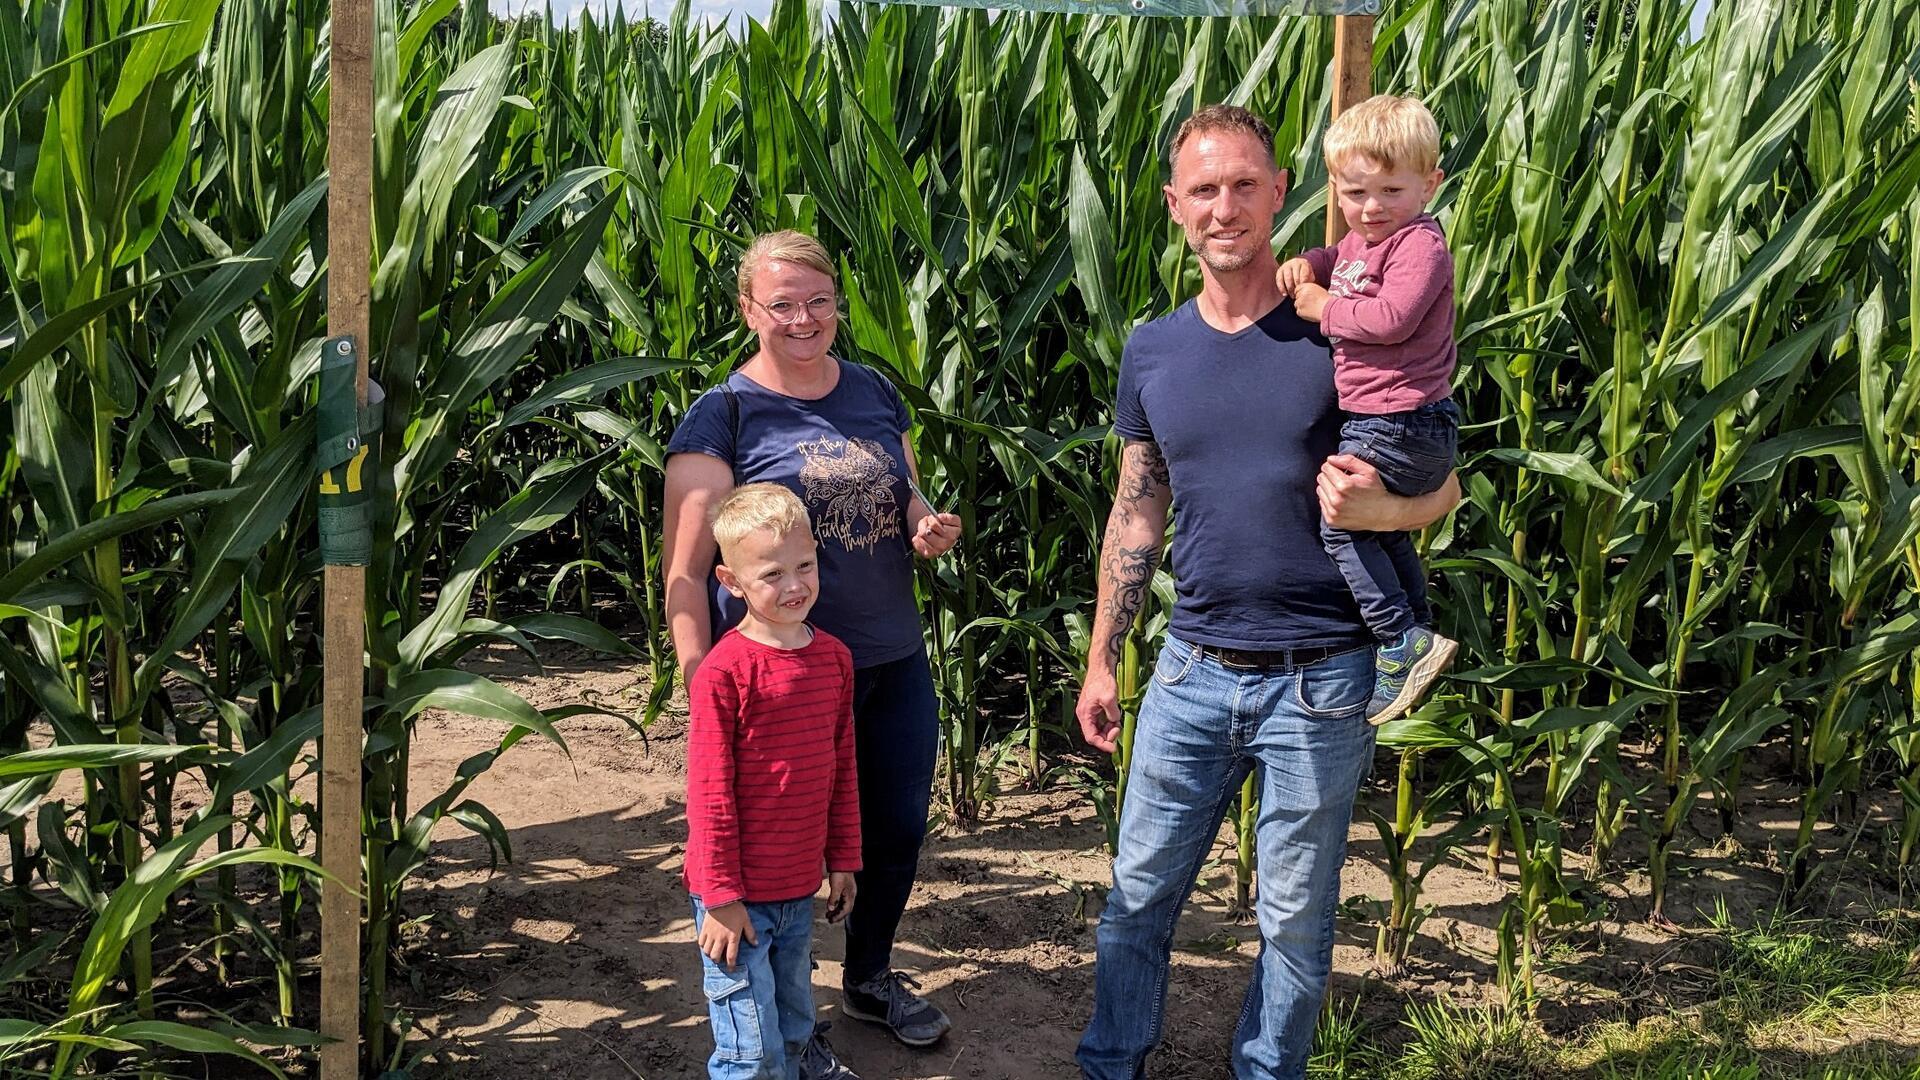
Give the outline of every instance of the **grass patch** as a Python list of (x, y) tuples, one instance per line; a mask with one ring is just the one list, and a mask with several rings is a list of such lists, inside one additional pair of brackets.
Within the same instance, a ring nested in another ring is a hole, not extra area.
[(1384, 1053), (1369, 1042), (1366, 1022), (1359, 1015), (1358, 998), (1347, 999), (1344, 1003), (1329, 997), (1315, 1032), (1315, 1047), (1308, 1066), (1309, 1080), (1328, 1080), (1368, 1074), (1378, 1075), (1387, 1064)]
[(1632, 1024), (1603, 1023), (1570, 1042), (1555, 1041), (1521, 1010), (1438, 1001), (1411, 1005), (1392, 1031), (1366, 1024), (1355, 1003), (1331, 1005), (1322, 1022), (1309, 1075), (1316, 1080), (1761, 1080), (1920, 1080), (1920, 937), (1906, 920), (1887, 919), (1864, 923), (1811, 922), (1780, 917), (1750, 928), (1732, 927), (1723, 915), (1715, 924), (1721, 938), (1719, 979), (1712, 996), (1699, 1005)]
[(1920, 1080), (1920, 982), (1914, 977), (1914, 929), (1901, 919), (1855, 924), (1776, 918), (1755, 927), (1734, 927), (1722, 909), (1713, 923), (1722, 938), (1719, 980), (1713, 998), (1694, 1008), (1636, 1025), (1608, 1025), (1562, 1056), (1572, 1075), (1597, 1080)]
[(1394, 1076), (1408, 1080), (1545, 1080), (1556, 1075), (1551, 1048), (1531, 1019), (1518, 1009), (1480, 1005), (1458, 1005), (1442, 1000), (1410, 1007), (1404, 1022), (1414, 1035), (1395, 1064)]
[(1355, 1004), (1331, 1004), (1322, 1019), (1308, 1073), (1312, 1080), (1525, 1080), (1558, 1080), (1551, 1047), (1534, 1023), (1519, 1010), (1441, 1001), (1411, 1004), (1399, 1024), (1403, 1040), (1397, 1051), (1387, 1048), (1383, 1032), (1368, 1029)]
[(1684, 1040), (1667, 1044), (1651, 1055), (1634, 1054), (1622, 1059), (1606, 1058), (1590, 1069), (1572, 1071), (1568, 1076), (1594, 1080), (1825, 1080), (1920, 1080), (1920, 1065), (1897, 1053), (1881, 1049), (1856, 1046), (1821, 1056), (1766, 1052), (1750, 1046), (1712, 1045)]
[(1716, 920), (1726, 937), (1726, 950), (1718, 1008), (1725, 1022), (1759, 1028), (1781, 1020), (1814, 1023), (1864, 1000), (1884, 996), (1913, 982), (1913, 934), (1898, 922), (1879, 932), (1833, 923), (1777, 919), (1767, 925), (1745, 929), (1729, 927), (1723, 911)]

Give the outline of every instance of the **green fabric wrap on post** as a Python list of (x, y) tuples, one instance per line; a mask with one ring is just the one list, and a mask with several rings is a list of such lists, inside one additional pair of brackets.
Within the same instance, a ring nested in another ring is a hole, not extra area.
[(384, 392), (370, 380), (367, 407), (358, 408), (356, 390), (357, 358), (353, 342), (345, 337), (325, 341), (321, 370), (315, 470), (318, 480), (318, 519), (323, 563), (331, 565), (367, 565), (371, 560), (370, 482), (378, 467), (376, 450), (383, 421)]

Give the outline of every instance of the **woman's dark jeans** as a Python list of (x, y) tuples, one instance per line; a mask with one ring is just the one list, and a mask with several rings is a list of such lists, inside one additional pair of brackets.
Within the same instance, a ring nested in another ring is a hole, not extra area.
[(889, 971), (896, 928), (908, 902), (927, 825), (938, 737), (938, 707), (927, 657), (922, 653), (855, 671), (854, 717), (862, 833), (862, 870), (856, 877), (857, 897), (846, 923), (844, 983), (855, 986)]

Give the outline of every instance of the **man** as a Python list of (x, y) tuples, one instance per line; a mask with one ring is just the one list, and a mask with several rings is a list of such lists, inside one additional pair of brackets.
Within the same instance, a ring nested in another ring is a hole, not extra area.
[(1240, 1078), (1302, 1079), (1330, 968), (1339, 880), (1352, 804), (1372, 761), (1375, 733), (1364, 717), (1373, 684), (1372, 640), (1347, 586), (1320, 543), (1320, 521), (1355, 530), (1413, 530), (1440, 518), (1459, 500), (1457, 478), (1430, 495), (1403, 499), (1387, 492), (1369, 464), (1335, 452), (1340, 427), (1328, 342), (1280, 295), (1270, 237), (1287, 186), (1266, 123), (1242, 108), (1211, 105), (1185, 121), (1172, 143), (1166, 205), (1202, 264), (1203, 290), (1178, 310), (1135, 330), (1123, 356), (1114, 427), (1125, 440), (1119, 482), (1104, 541), (1089, 668), (1076, 711), (1088, 742), (1111, 752), (1120, 723), (1115, 671), (1126, 637), (1151, 584), (1172, 506), (1177, 600), (1169, 635), (1139, 713), (1111, 889), (1098, 933), (1095, 1011), (1076, 1056), (1088, 1080), (1132, 1080), (1161, 1038), (1171, 937), (1177, 916), (1243, 777), (1258, 766), (1258, 920), (1263, 941), (1233, 1039), (1233, 1073)]

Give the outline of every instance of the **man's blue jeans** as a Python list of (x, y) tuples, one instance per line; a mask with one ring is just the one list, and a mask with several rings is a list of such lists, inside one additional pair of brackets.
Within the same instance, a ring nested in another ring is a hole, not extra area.
[(1301, 1080), (1329, 977), (1340, 875), (1354, 799), (1371, 766), (1375, 732), (1363, 716), (1374, 678), (1372, 649), (1363, 647), (1296, 670), (1239, 671), (1185, 642), (1169, 637), (1139, 712), (1111, 887), (1098, 931), (1094, 1014), (1076, 1055), (1088, 1080), (1132, 1080), (1145, 1076), (1145, 1060), (1162, 1035), (1171, 942), (1176, 920), (1233, 797), (1252, 768), (1259, 772), (1257, 917), (1263, 941), (1233, 1039), (1233, 1073), (1240, 1080)]
[[(789, 901), (745, 905), (759, 943), (740, 942), (736, 965), (731, 969), (702, 955), (703, 981), (715, 1047), (708, 1063), (710, 1080), (799, 1080), (801, 1055), (816, 1022), (812, 994), (811, 932), (815, 903), (811, 896)], [(693, 901), (696, 931), (705, 923), (707, 911), (696, 896)]]

